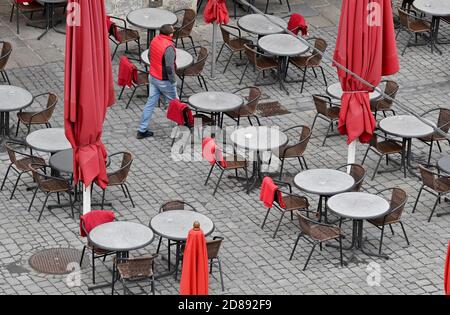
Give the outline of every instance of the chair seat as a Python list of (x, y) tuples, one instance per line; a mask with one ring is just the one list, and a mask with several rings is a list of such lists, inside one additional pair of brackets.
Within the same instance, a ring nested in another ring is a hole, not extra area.
[(195, 114), (194, 117), (194, 119), (201, 119), (202, 121), (202, 125), (205, 126), (210, 126), (214, 125), (214, 122), (212, 118), (203, 114)]
[(431, 30), (431, 24), (428, 22), (423, 21), (419, 20), (413, 20), (415, 21), (410, 21), (409, 28), (410, 26), (410, 31), (414, 32), (415, 33), (419, 33), (430, 32)]
[(340, 115), (340, 108), (334, 107), (329, 107), (327, 111), (327, 115), (324, 115), (327, 117), (332, 120), (338, 120)]
[(295, 196), (289, 195), (291, 196), (283, 196), (283, 200), (286, 205), (286, 207), (284, 210), (288, 211), (303, 210), (308, 208), (309, 206), (307, 199), (305, 197)]
[(110, 255), (114, 253), (114, 252), (109, 251), (97, 248), (90, 242), (88, 242), (86, 246), (88, 249), (92, 251), (93, 250), (96, 255), (101, 256)]
[(378, 101), (373, 104), (371, 104), (371, 108), (372, 112), (381, 111), (388, 111), (392, 109), (392, 103), (388, 102), (387, 101), (383, 99)]
[(279, 64), (277, 60), (275, 58), (265, 57), (262, 56), (257, 58), (256, 67), (260, 70), (264, 70), (277, 69)]
[(30, 172), (31, 170), (29, 167), (30, 164), (38, 164), (43, 165), (45, 164), (45, 160), (39, 157), (28, 157), (16, 161), (15, 165), (18, 170), (24, 172)]
[(45, 192), (54, 193), (66, 192), (70, 191), (70, 187), (68, 183), (68, 182), (62, 180), (48, 179), (41, 182), (42, 183), (41, 187)]
[(311, 67), (316, 67), (320, 66), (320, 59), (316, 58), (309, 59), (311, 58), (311, 55), (306, 55), (308, 56), (301, 56), (290, 58), (290, 63), (291, 63), (299, 68), (305, 68), (306, 66)]
[(436, 184), (435, 190), (440, 193), (450, 193), (450, 178), (440, 178), (435, 181), (435, 186)]
[(313, 225), (312, 227), (311, 225), (310, 236), (311, 238), (317, 241), (323, 242), (329, 240), (335, 239), (340, 237), (341, 235), (341, 231), (339, 228), (335, 227), (331, 227), (320, 225)]
[(419, 139), (426, 142), (437, 141), (444, 141), (448, 139), (446, 137), (441, 135), (437, 133), (434, 134), (426, 137), (423, 137)]
[(396, 213), (394, 213), (386, 216), (386, 218), (382, 217), (376, 219), (368, 220), (368, 222), (378, 227), (385, 225), (395, 224), (395, 223), (399, 222), (399, 218), (400, 219)]
[(230, 117), (233, 118), (237, 119), (240, 117), (250, 117), (255, 115), (255, 112), (250, 111), (245, 107), (241, 107), (241, 108), (231, 111), (226, 112), (225, 114)]
[(133, 261), (129, 261), (117, 264), (117, 269), (122, 279), (129, 280), (140, 279), (145, 278), (149, 278), (153, 276), (153, 272), (152, 268), (146, 268), (141, 265)]
[(116, 186), (121, 185), (125, 183), (125, 179), (123, 175), (124, 174), (108, 174), (108, 187), (111, 186)]
[(297, 145), (293, 147), (286, 150), (287, 146), (283, 146), (273, 152), (275, 155), (282, 159), (285, 158), (297, 158), (303, 156), (304, 153), (306, 149), (306, 146), (302, 145), (303, 146)]
[(23, 12), (33, 12), (42, 11), (44, 10), (44, 6), (39, 3), (40, 2), (34, 1), (32, 2), (27, 4), (23, 3), (15, 3), (15, 1), (13, 0), (13, 5), (14, 3), (17, 7), (18, 5), (19, 10)]
[(149, 85), (149, 75), (147, 73), (139, 72), (138, 75), (138, 82), (136, 82), (136, 84), (141, 85)]
[(138, 31), (129, 29), (120, 29), (118, 33), (120, 37), (120, 43), (124, 43), (132, 41), (136, 41), (140, 39), (140, 36)]
[(246, 168), (248, 164), (243, 157), (237, 156), (235, 162), (235, 158), (232, 156), (224, 156), (225, 162), (226, 160), (227, 165), (226, 169), (228, 170), (233, 169), (241, 169)]
[[(24, 124), (28, 125), (29, 124), (44, 124), (48, 123), (49, 119), (42, 113), (37, 115), (36, 114), (39, 112), (19, 112), (17, 115), (19, 120)], [(33, 117), (34, 114), (35, 116)], [(30, 121), (31, 118), (31, 123)]]
[(252, 41), (250, 40), (245, 39), (241, 38), (234, 38), (236, 39), (231, 39), (227, 44), (229, 48), (236, 52), (237, 51), (245, 51), (244, 44), (252, 44)]
[(395, 141), (391, 140), (387, 140), (385, 141), (377, 143), (379, 144), (375, 148), (378, 152), (384, 155), (400, 153), (403, 151), (402, 145), (399, 143)]

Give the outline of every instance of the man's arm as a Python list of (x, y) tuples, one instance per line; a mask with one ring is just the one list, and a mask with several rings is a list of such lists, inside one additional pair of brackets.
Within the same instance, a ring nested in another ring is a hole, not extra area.
[(166, 50), (164, 57), (165, 63), (165, 67), (168, 78), (168, 79), (171, 83), (175, 83), (176, 81), (175, 63), (176, 55), (175, 49), (172, 47), (168, 47)]

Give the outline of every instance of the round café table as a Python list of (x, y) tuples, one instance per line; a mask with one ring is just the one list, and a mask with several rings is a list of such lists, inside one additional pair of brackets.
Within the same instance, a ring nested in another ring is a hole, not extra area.
[(440, 27), (441, 18), (450, 16), (450, 1), (446, 0), (414, 0), (413, 5), (417, 10), (422, 12), (428, 15), (432, 16), (432, 27), (431, 46), (431, 50), (433, 54), (435, 48), (441, 56), (442, 53), (436, 44), (440, 44), (438, 40), (439, 29)]
[(320, 196), (319, 197), (318, 212), (320, 215), (320, 222), (323, 216), (326, 223), (328, 220), (327, 202), (330, 197), (345, 192), (347, 192), (353, 188), (355, 184), (354, 178), (350, 175), (342, 171), (330, 169), (315, 169), (313, 170), (307, 170), (300, 173), (294, 178), (294, 183), (296, 187), (305, 192)]
[(436, 125), (430, 121), (426, 120), (429, 124), (429, 125), (423, 122), (414, 116), (410, 115), (402, 115), (398, 116), (394, 116), (383, 119), (379, 124), (379, 128), (386, 133), (403, 139), (403, 147), (402, 162), (399, 169), (404, 169), (404, 177), (407, 178), (407, 170), (413, 175), (418, 176), (412, 169), (415, 168), (411, 165), (412, 145), (412, 139), (417, 138), (425, 137), (433, 134), (435, 131), (432, 126), (436, 127)]
[(53, 168), (62, 173), (69, 174), (73, 174), (73, 149), (68, 149), (56, 153), (50, 157), (49, 161), (49, 165)]
[[(65, 34), (65, 32), (57, 29), (54, 27), (61, 21), (55, 22), (55, 8), (57, 5), (61, 5), (67, 3), (67, 0), (36, 0), (39, 2), (44, 5), (45, 9), (44, 11), (46, 16), (46, 24), (44, 28), (45, 29), (43, 33), (38, 37), (38, 40), (40, 40), (52, 29), (57, 33), (61, 34)], [(64, 16), (63, 18), (64, 24), (66, 24), (65, 22)]]
[[(129, 222), (117, 221), (100, 225), (93, 229), (88, 236), (88, 240), (97, 248), (110, 252), (115, 252), (118, 259), (128, 258), (130, 251), (141, 249), (149, 245), (154, 240), (154, 232), (148, 227), (139, 223)], [(110, 283), (88, 288), (90, 291), (111, 286), (113, 284)], [(113, 271), (113, 276), (112, 283), (116, 281)]]
[(249, 14), (240, 18), (237, 23), (238, 27), (243, 30), (249, 33), (257, 35), (260, 37), (268, 35), (275, 34), (284, 33), (287, 26), (287, 22), (280, 18), (275, 16), (271, 16), (267, 17), (263, 15), (259, 14)]
[(247, 187), (247, 191), (253, 190), (263, 179), (262, 164), (261, 154), (265, 152), (272, 152), (287, 144), (289, 140), (288, 136), (277, 128), (261, 126), (259, 127), (250, 127), (238, 129), (232, 133), (230, 137), (231, 141), (235, 146), (248, 152), (249, 151), (255, 153), (253, 160), (253, 173), (250, 179), (251, 183), (249, 187)]
[(220, 114), (237, 109), (244, 104), (244, 100), (241, 96), (231, 93), (227, 92), (209, 91), (195, 94), (189, 97), (188, 102), (196, 111), (211, 113), (213, 117), (217, 117), (216, 122), (218, 126), (222, 126), (223, 122)]
[[(341, 100), (342, 98), (343, 92), (342, 88), (341, 83), (338, 82), (328, 86), (326, 91), (329, 96), (335, 99)], [(377, 90), (373, 91), (375, 92), (369, 93), (370, 102), (371, 101), (375, 101), (381, 98), (382, 97), (381, 93)]]
[(175, 268), (171, 273), (170, 268), (170, 247), (168, 251), (168, 259), (169, 273), (159, 276), (159, 278), (175, 274), (175, 278), (176, 280), (181, 256), (181, 247), (187, 239), (189, 232), (193, 227), (194, 222), (198, 221), (205, 236), (212, 234), (215, 228), (213, 221), (205, 215), (194, 211), (182, 210), (174, 210), (170, 211), (162, 212), (152, 218), (149, 225), (155, 234), (170, 241), (176, 241), (176, 261)]
[[(359, 250), (366, 255), (387, 259), (390, 257), (373, 253), (372, 253), (364, 249), (363, 229), (364, 221), (379, 218), (384, 216), (390, 211), (390, 205), (388, 201), (379, 196), (371, 194), (358, 192), (348, 192), (331, 197), (328, 201), (328, 207), (331, 212), (344, 219), (349, 219), (353, 220), (353, 226), (352, 245), (345, 250), (351, 250), (353, 254), (349, 261), (349, 262), (356, 258), (355, 253)], [(332, 244), (330, 247), (334, 247)]]
[(26, 137), (26, 142), (29, 147), (37, 151), (42, 152), (53, 154), (71, 148), (71, 143), (66, 139), (64, 128), (49, 128), (37, 130), (31, 133)]
[[(176, 51), (176, 62), (177, 70), (181, 70), (185, 69), (191, 65), (192, 65), (194, 61), (194, 57), (188, 52), (182, 49), (177, 48)], [(149, 55), (149, 50), (145, 50), (141, 55), (141, 60), (147, 65), (145, 66), (150, 66)]]
[(10, 134), (10, 125), (9, 120), (10, 116), (10, 112), (14, 112), (19, 111), (31, 105), (33, 101), (33, 97), (30, 92), (20, 87), (8, 85), (0, 85), (0, 134), (3, 142)]
[(127, 16), (127, 21), (134, 26), (147, 30), (147, 46), (149, 47), (151, 39), (154, 37), (156, 31), (160, 29), (163, 25), (167, 24), (174, 25), (177, 23), (178, 19), (176, 15), (168, 10), (156, 8), (143, 8), (130, 12)]
[(284, 84), (286, 80), (289, 58), (301, 55), (307, 52), (309, 48), (305, 43), (296, 37), (289, 34), (271, 34), (263, 37), (259, 39), (258, 43), (258, 47), (265, 52), (271, 55), (279, 57), (278, 79), (280, 83), (280, 89), (284, 90), (289, 96), (289, 92)]
[(440, 171), (444, 172), (448, 174), (450, 174), (450, 155), (448, 155), (443, 157), (438, 161), (438, 163), (437, 164)]

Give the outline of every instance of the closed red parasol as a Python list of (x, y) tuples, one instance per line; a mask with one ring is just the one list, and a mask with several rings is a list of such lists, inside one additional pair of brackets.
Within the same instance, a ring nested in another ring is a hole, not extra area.
[(445, 268), (444, 281), (445, 291), (446, 295), (450, 295), (450, 243), (449, 241), (448, 248), (446, 263)]

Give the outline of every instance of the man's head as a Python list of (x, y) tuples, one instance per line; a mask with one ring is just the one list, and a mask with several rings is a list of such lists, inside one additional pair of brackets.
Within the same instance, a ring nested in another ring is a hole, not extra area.
[(163, 25), (160, 29), (160, 34), (168, 36), (173, 36), (174, 30), (173, 26), (169, 24), (167, 24)]

